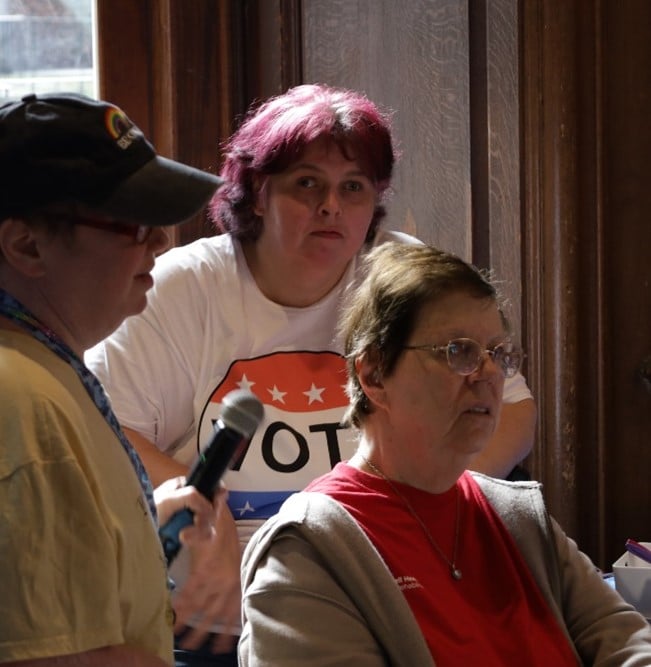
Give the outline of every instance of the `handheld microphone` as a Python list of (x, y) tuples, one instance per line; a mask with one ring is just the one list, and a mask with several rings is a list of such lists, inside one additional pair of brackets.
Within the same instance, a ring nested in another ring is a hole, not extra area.
[[(203, 495), (211, 501), (223, 475), (249, 442), (263, 417), (264, 409), (258, 398), (248, 391), (236, 390), (229, 393), (224, 397), (222, 411), (210, 440), (187, 477), (185, 486), (193, 486)], [(179, 535), (182, 529), (193, 523), (193, 512), (186, 508), (175, 513), (158, 531), (168, 565), (173, 561), (181, 547)]]

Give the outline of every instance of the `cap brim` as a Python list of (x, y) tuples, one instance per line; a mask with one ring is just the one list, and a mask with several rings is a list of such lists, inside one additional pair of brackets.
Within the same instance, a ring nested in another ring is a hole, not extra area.
[(176, 224), (185, 221), (201, 211), (215, 192), (224, 181), (209, 173), (160, 156), (156, 156), (122, 182), (109, 198), (95, 205), (94, 208), (113, 217), (139, 224), (154, 226), (163, 226)]

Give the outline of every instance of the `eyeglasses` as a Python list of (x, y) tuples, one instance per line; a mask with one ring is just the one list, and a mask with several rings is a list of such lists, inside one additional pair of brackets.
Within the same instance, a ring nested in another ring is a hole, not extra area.
[(433, 356), (445, 355), (449, 368), (454, 372), (460, 375), (466, 376), (471, 374), (479, 368), (485, 355), (489, 355), (495, 364), (499, 367), (506, 378), (511, 378), (519, 371), (524, 355), (522, 349), (509, 341), (502, 342), (491, 349), (485, 349), (477, 342), (468, 338), (460, 338), (449, 341), (446, 345), (418, 345), (404, 346), (404, 349), (423, 350), (430, 352)]
[(136, 244), (144, 244), (150, 236), (153, 230), (152, 226), (132, 224), (112, 221), (103, 221), (82, 217), (75, 216), (71, 221), (75, 224), (98, 229), (107, 231), (112, 233), (121, 234), (128, 236), (134, 240)]

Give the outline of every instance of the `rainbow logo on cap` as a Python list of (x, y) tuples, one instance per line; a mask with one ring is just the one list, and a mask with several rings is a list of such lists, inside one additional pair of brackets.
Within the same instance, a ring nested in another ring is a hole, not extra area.
[(115, 107), (109, 107), (105, 113), (105, 121), (106, 127), (109, 133), (113, 138), (117, 139), (126, 134), (133, 125), (124, 113), (119, 109)]

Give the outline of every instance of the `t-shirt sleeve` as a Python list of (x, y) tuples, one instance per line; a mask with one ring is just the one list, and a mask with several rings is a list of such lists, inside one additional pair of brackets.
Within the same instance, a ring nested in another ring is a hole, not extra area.
[(503, 402), (510, 404), (533, 398), (533, 396), (528, 386), (524, 377), (521, 373), (518, 373), (511, 378), (506, 378), (503, 391)]

